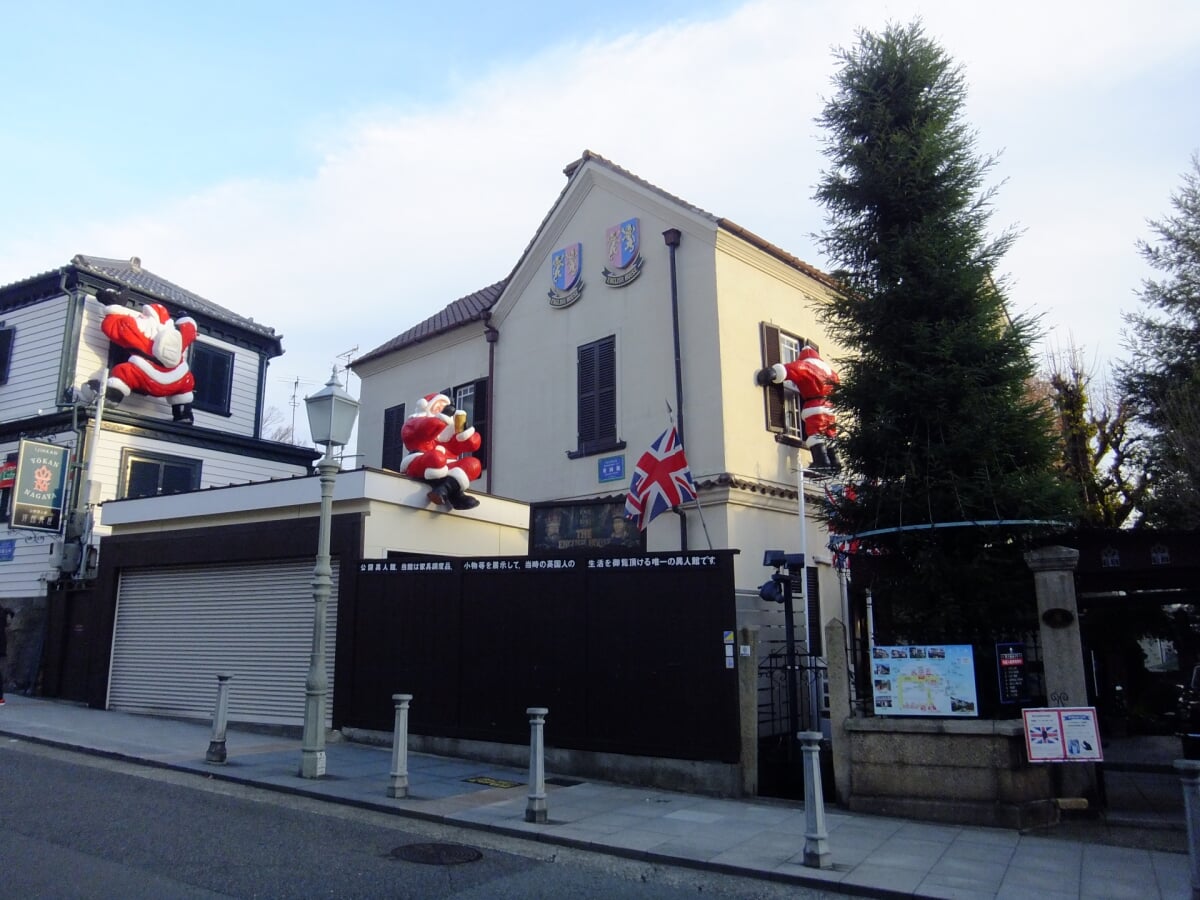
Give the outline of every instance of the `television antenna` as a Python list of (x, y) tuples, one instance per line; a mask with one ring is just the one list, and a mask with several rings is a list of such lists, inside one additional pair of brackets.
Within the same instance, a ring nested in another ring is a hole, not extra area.
[(300, 398), (300, 390), (301, 386), (315, 386), (315, 382), (302, 380), (298, 375), (293, 378), (281, 378), (276, 381), (292, 384), (291, 396), (288, 404), (291, 408), (291, 441), (294, 445), (296, 441), (295, 423), (296, 411), (301, 401)]

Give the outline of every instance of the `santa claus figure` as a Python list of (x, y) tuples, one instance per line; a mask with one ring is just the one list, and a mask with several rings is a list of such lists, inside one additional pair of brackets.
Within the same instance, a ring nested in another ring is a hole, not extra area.
[(191, 425), (194, 420), (191, 405), (194, 399), (195, 382), (186, 357), (187, 350), (195, 340), (197, 330), (195, 321), (188, 316), (173, 321), (161, 303), (144, 304), (140, 311), (117, 304), (106, 305), (101, 326), (103, 332), (115, 344), (131, 351), (129, 359), (113, 367), (106, 386), (106, 401), (117, 404), (133, 391), (165, 399), (172, 407), (174, 421)]
[(756, 381), (758, 385), (782, 384), (785, 390), (798, 394), (801, 405), (801, 427), (804, 444), (812, 453), (814, 467), (835, 472), (840, 471), (841, 465), (835, 449), (830, 443), (836, 435), (834, 412), (828, 401), (828, 397), (839, 380), (837, 374), (819, 355), (815, 348), (805, 345), (795, 361), (784, 364), (778, 363), (758, 371)]
[(401, 438), (407, 453), (401, 461), (400, 469), (402, 473), (426, 482), (432, 487), (426, 498), (432, 503), (460, 510), (474, 508), (479, 501), (465, 492), (469, 484), (481, 474), (482, 466), (478, 458), (463, 455), (478, 451), (482, 440), (473, 427), (466, 426), (466, 412), (454, 410), (448, 397), (436, 393), (428, 395), (417, 402), (416, 410), (402, 425)]

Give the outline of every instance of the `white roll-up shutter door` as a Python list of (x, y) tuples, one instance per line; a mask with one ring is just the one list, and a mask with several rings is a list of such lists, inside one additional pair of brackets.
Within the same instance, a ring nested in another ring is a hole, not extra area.
[[(286, 560), (251, 564), (126, 569), (121, 573), (115, 621), (108, 708), (124, 711), (212, 719), (219, 673), (231, 673), (229, 721), (290, 725), (303, 724), (305, 687), (312, 647), (314, 604), (312, 590), (313, 560)], [(332, 561), (332, 592), (327, 609), (325, 659), (328, 682), (327, 724), (332, 712), (333, 674), (336, 640), (338, 562)]]

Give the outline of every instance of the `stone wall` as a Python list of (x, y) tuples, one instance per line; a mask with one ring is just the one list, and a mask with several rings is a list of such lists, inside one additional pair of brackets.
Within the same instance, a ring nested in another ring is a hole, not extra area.
[(1054, 765), (1031, 765), (1026, 759), (1022, 720), (995, 721), (875, 718), (853, 718), (844, 720), (844, 737), (850, 765), (850, 785), (846, 805), (854, 811), (953, 823), (1018, 828), (1050, 824), (1059, 820)]

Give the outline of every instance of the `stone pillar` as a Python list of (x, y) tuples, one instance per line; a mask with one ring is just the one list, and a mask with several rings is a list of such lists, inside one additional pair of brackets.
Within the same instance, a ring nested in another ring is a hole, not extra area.
[(1180, 774), (1184, 798), (1190, 868), (1191, 900), (1200, 900), (1200, 761), (1182, 759), (1174, 761), (1174, 767)]
[(538, 824), (546, 824), (548, 815), (545, 784), (544, 737), (545, 718), (548, 713), (548, 708), (529, 708), (525, 711), (530, 717), (531, 735), (529, 789), (525, 821)]
[(741, 782), (742, 796), (753, 797), (758, 795), (758, 634), (755, 628), (742, 628), (739, 633), (739, 647), (737, 663), (739, 703)]
[(395, 708), (392, 765), (389, 784), (386, 793), (389, 798), (407, 798), (409, 785), (407, 764), (408, 744), (408, 711), (413, 695), (409, 694), (394, 694), (392, 697)]
[(217, 675), (218, 683), (217, 697), (214, 712), (212, 734), (209, 747), (206, 752), (205, 761), (209, 763), (220, 764), (225, 764), (227, 760), (226, 736), (230, 682), (234, 675), (222, 673)]
[(844, 807), (849, 805), (851, 786), (851, 757), (849, 736), (845, 733), (844, 720), (852, 715), (848, 659), (847, 655), (846, 626), (837, 618), (828, 621), (825, 630), (825, 642), (830, 712), (830, 737), (836, 802)]
[[(1073, 572), (1080, 556), (1077, 550), (1061, 546), (1051, 546), (1025, 553), (1025, 561), (1034, 574), (1046, 696), (1050, 707), (1083, 707), (1089, 705)], [(1062, 789), (1065, 797), (1095, 797), (1096, 781), (1094, 763), (1073, 763), (1062, 765)]]
[(821, 767), (819, 757), (819, 746), (822, 734), (816, 731), (804, 731), (797, 734), (802, 746), (803, 764), (805, 784), (805, 809), (806, 819), (803, 864), (807, 867), (826, 869), (833, 866), (825, 815)]

